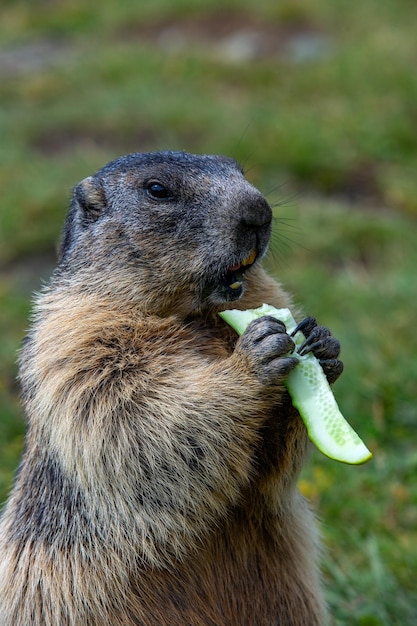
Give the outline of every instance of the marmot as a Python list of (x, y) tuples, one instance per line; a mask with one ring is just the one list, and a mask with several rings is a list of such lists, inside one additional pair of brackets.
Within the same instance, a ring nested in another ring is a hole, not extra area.
[[(28, 424), (25, 450), (1, 524), (0, 610), (2, 626), (321, 626), (327, 621), (317, 565), (317, 534), (314, 518), (297, 488), (297, 478), (310, 449), (306, 430), (284, 387), (285, 377), (296, 364), (293, 341), (281, 323), (268, 316), (254, 321), (240, 339), (216, 314), (226, 308), (254, 308), (265, 302), (279, 307), (292, 305), (288, 296), (260, 265), (270, 239), (272, 211), (262, 194), (247, 181), (239, 165), (231, 158), (168, 151), (132, 154), (116, 159), (75, 187), (61, 242), (58, 264), (50, 283), (37, 298), (33, 322), (20, 354), (20, 385)], [(311, 318), (304, 324), (308, 345), (322, 361), (329, 379), (336, 379), (342, 368), (337, 340)]]

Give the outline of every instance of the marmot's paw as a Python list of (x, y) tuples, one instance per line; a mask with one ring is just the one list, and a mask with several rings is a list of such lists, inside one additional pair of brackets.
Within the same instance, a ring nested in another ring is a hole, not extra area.
[(332, 336), (330, 330), (326, 327), (317, 325), (315, 318), (309, 317), (301, 322), (291, 334), (294, 335), (298, 330), (302, 331), (306, 338), (302, 345), (298, 349), (299, 354), (303, 355), (312, 352), (319, 361), (325, 373), (329, 383), (334, 383), (343, 371), (343, 363), (338, 358), (340, 351), (340, 344), (338, 340)]
[(251, 322), (237, 343), (236, 351), (243, 351), (251, 369), (260, 382), (266, 385), (280, 383), (298, 363), (297, 358), (290, 355), (296, 349), (293, 339), (286, 333), (286, 329), (283, 323), (271, 316), (264, 316)]

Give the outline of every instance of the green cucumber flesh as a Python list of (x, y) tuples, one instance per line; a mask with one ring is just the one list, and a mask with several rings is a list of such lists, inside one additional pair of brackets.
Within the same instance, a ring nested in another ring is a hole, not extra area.
[[(341, 413), (329, 384), (319, 362), (311, 352), (302, 357), (295, 351), (293, 355), (299, 358), (299, 363), (286, 379), (286, 385), (292, 399), (293, 404), (298, 410), (305, 424), (309, 437), (321, 452), (332, 459), (351, 464), (360, 464), (365, 462), (373, 456), (357, 434), (347, 422)], [(238, 334), (243, 334), (247, 326), (252, 320), (267, 315), (273, 316), (284, 323), (289, 334), (298, 326), (288, 308), (279, 309), (265, 304), (261, 307), (242, 311), (236, 309), (224, 311), (219, 314)], [(301, 331), (295, 334), (294, 340), (297, 347), (306, 339)]]

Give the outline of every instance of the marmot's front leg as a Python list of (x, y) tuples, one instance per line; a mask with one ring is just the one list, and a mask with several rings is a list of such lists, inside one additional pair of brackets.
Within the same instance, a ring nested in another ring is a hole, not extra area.
[[(291, 397), (285, 389), (276, 407), (273, 417), (267, 421), (264, 431), (264, 438), (259, 466), (263, 469), (262, 473), (267, 479), (267, 492), (271, 494), (281, 493), (285, 491), (285, 486), (294, 485), (311, 447), (305, 426), (297, 410), (293, 407)], [(340, 343), (331, 333), (329, 329), (323, 326), (319, 326), (314, 318), (308, 317), (301, 322), (291, 334), (293, 337), (299, 329), (307, 337), (298, 350), (300, 354), (313, 353), (319, 361), (330, 384), (334, 383), (343, 371), (343, 364), (338, 358), (340, 351)], [(278, 481), (283, 488), (278, 488)]]

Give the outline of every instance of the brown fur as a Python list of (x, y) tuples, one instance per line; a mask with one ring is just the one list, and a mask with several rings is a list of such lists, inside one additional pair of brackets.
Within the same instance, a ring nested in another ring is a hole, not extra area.
[[(255, 353), (261, 339), (238, 338), (216, 315), (223, 308), (252, 308), (267, 302), (276, 306), (289, 306), (290, 299), (256, 262), (242, 277), (244, 293), (238, 298), (221, 286), (214, 262), (231, 268), (255, 246), (261, 256), (265, 248), (259, 233), (234, 236), (250, 211), (267, 211), (263, 198), (245, 180), (233, 163), (217, 158), (192, 170), (199, 157), (163, 153), (125, 169), (123, 160), (77, 187), (63, 240), (60, 263), (49, 288), (38, 298), (32, 329), (22, 351), (20, 375), (28, 424), (25, 452), (0, 528), (0, 622), (2, 626), (92, 626), (137, 624), (143, 626), (321, 626), (326, 620), (316, 563), (317, 541), (314, 519), (295, 485), (309, 449), (305, 428), (285, 393), (282, 354), (272, 360), (273, 373)], [(180, 189), (171, 205), (152, 199), (158, 229), (148, 221), (145, 194), (137, 201), (138, 213), (132, 217), (133, 188), (147, 177), (141, 171)], [(178, 211), (194, 205), (199, 216), (205, 210), (204, 226), (197, 220), (193, 227), (202, 236), (198, 244), (188, 236), (193, 218)], [(182, 230), (179, 235), (167, 212), (173, 205)], [(202, 273), (207, 279), (204, 286), (195, 282)]]

